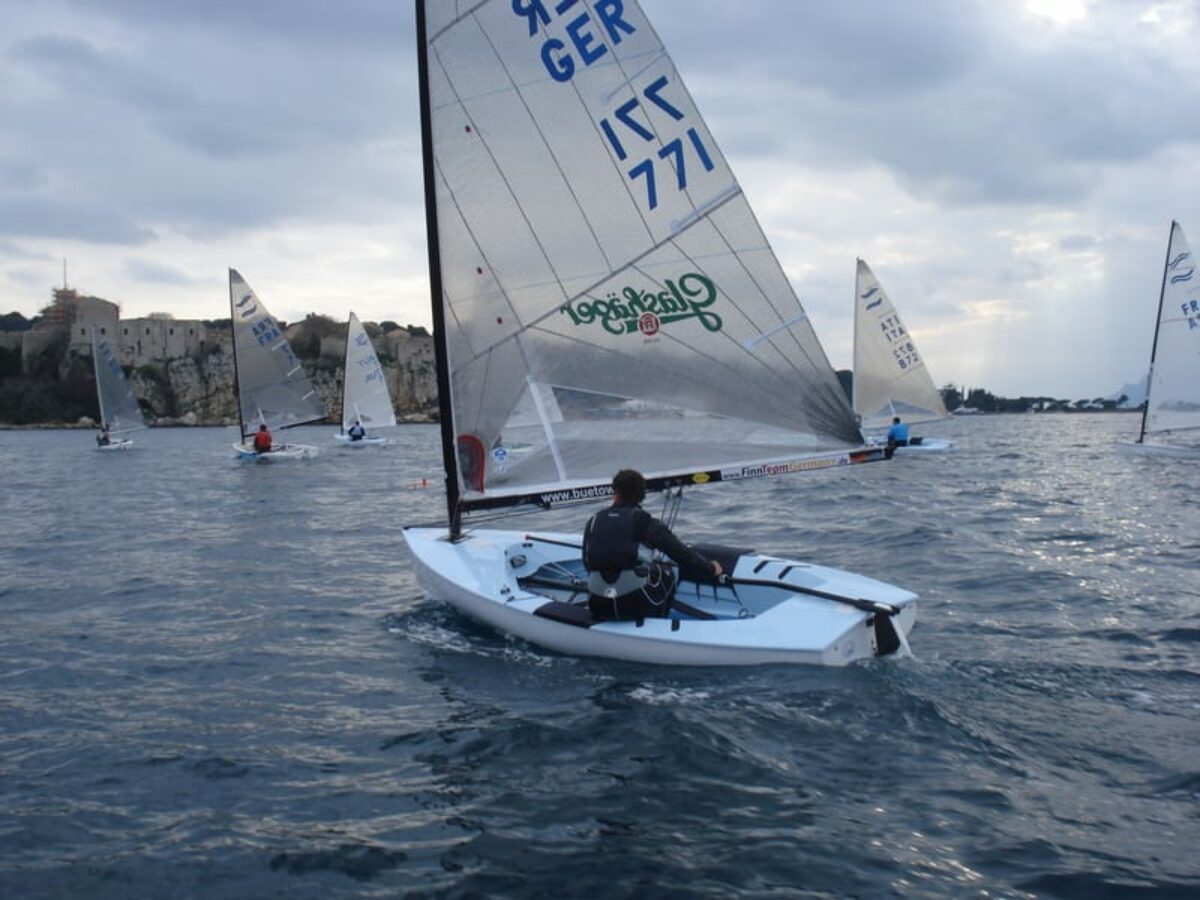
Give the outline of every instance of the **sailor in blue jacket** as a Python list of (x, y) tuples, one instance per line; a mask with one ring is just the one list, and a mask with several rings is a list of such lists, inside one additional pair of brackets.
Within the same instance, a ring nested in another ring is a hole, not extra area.
[(892, 424), (887, 432), (886, 441), (885, 458), (890, 459), (894, 453), (896, 448), (909, 445), (909, 426), (902, 422), (899, 416), (894, 416)]

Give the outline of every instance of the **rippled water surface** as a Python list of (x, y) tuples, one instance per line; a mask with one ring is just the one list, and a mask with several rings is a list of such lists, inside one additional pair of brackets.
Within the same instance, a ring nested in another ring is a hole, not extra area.
[[(1137, 426), (1132, 415), (984, 417), (945, 424), (955, 452), (846, 470), (700, 489), (686, 497), (677, 530), (685, 539), (735, 542), (861, 572), (922, 594), (913, 658), (838, 669), (668, 669), (558, 656), (482, 629), (419, 593), (399, 528), (442, 518), (437, 429), (412, 425), (387, 449), (336, 451), (330, 429), (298, 429), (324, 453), (306, 464), (262, 466), (234, 463), (227, 429), (150, 430), (132, 453), (95, 453), (89, 432), (0, 432), (0, 610), (0, 896), (6, 897), (910, 897), (1197, 898), (1200, 886), (1200, 465), (1118, 456), (1112, 441)], [(579, 528), (590, 507), (521, 518), (515, 527)]]

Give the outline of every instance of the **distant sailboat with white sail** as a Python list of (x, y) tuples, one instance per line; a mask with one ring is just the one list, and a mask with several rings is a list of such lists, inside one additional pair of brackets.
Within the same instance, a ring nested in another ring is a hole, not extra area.
[(1156, 324), (1151, 353), (1148, 393), (1137, 440), (1118, 444), (1123, 451), (1148, 455), (1200, 458), (1200, 274), (1197, 263), (1179, 223), (1172, 220), (1162, 279)]
[(368, 333), (355, 314), (351, 312), (348, 320), (343, 378), (342, 417), (341, 432), (334, 437), (342, 446), (357, 448), (388, 443), (388, 439), (375, 433), (376, 429), (396, 426), (396, 418), (384, 371)]
[(287, 341), (280, 326), (239, 273), (229, 269), (230, 304), (233, 335), (235, 378), (241, 440), (233, 445), (239, 459), (267, 462), (308, 458), (317, 454), (317, 448), (311, 445), (291, 443), (273, 444), (268, 452), (255, 451), (253, 436), (262, 424), (272, 433), (325, 418), (325, 410), (298, 358)]
[(617, 469), (638, 468), (652, 492), (825, 469), (882, 459), (882, 449), (866, 448), (836, 375), (737, 182), (638, 2), (532, 3), (417, 0), (416, 11), (432, 307), (449, 528), (409, 527), (404, 532), (421, 583), (430, 594), (496, 628), (559, 652), (663, 664), (750, 665), (776, 662), (841, 665), (902, 650), (916, 617), (916, 594), (869, 578), (749, 550), (708, 547), (726, 575), (683, 573), (668, 617), (615, 621), (592, 619), (579, 534), (550, 534), (463, 526), (468, 516), (607, 500)]
[[(864, 432), (887, 430), (896, 417), (910, 425), (942, 420), (948, 416), (943, 400), (912, 338), (880, 283), (865, 261), (857, 259), (855, 297), (853, 384), (853, 410), (859, 417)], [(947, 450), (952, 444), (948, 440), (924, 437), (910, 437), (908, 446), (896, 449), (906, 452)], [(883, 442), (882, 434), (874, 439)]]
[(91, 330), (92, 351), (97, 389), (101, 428), (97, 438), (97, 448), (102, 451), (130, 450), (133, 446), (133, 439), (127, 436), (132, 432), (146, 427), (139, 403), (107, 338), (101, 334), (98, 328), (93, 326)]

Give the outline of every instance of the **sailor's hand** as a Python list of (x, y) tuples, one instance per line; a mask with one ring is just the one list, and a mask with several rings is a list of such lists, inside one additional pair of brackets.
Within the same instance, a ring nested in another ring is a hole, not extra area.
[(712, 565), (714, 574), (718, 579), (725, 573), (719, 561), (713, 560)]

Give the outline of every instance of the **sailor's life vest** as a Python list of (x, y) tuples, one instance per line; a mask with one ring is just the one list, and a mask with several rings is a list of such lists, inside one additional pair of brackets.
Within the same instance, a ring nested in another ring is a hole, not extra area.
[(639, 508), (632, 506), (612, 506), (592, 516), (584, 530), (583, 549), (583, 562), (589, 574), (589, 592), (598, 596), (617, 597), (639, 590), (646, 583), (647, 569), (639, 555), (640, 546), (636, 533), (636, 514)]
[(253, 447), (255, 451), (260, 452), (270, 451), (272, 438), (269, 433), (260, 431), (255, 433), (253, 441)]

